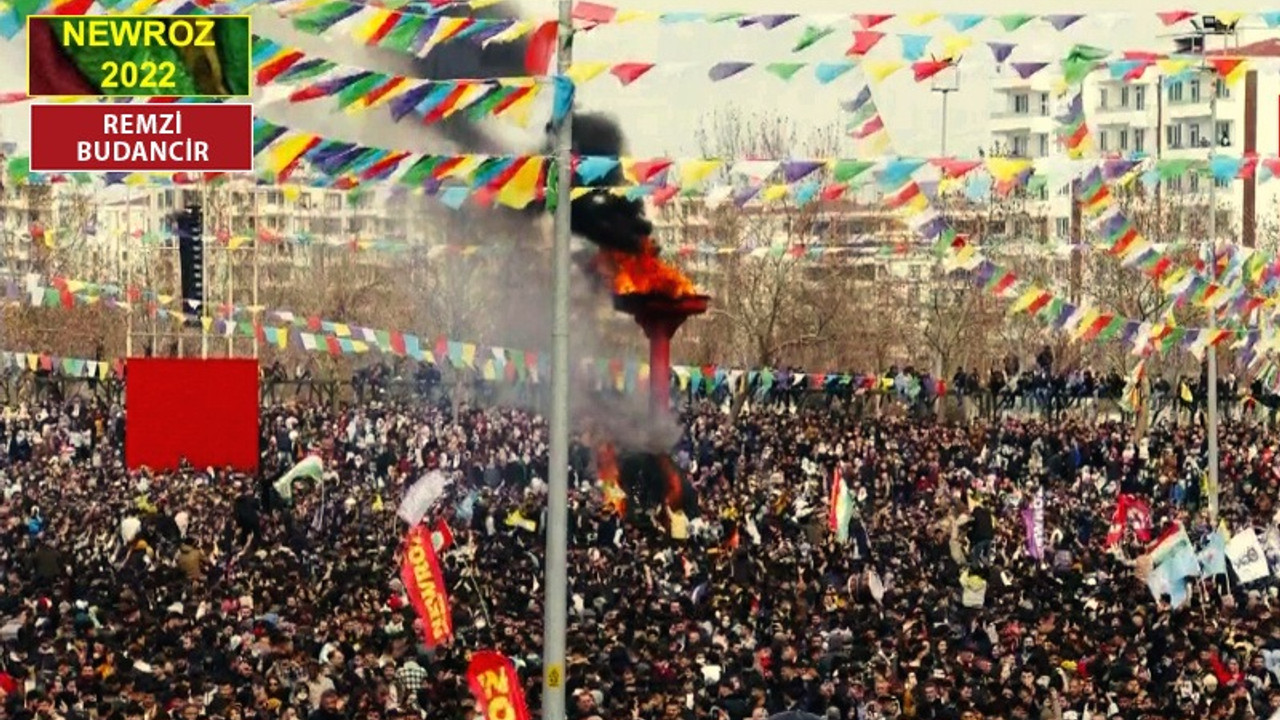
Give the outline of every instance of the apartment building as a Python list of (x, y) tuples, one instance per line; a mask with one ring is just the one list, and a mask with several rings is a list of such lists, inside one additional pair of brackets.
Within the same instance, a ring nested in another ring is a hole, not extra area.
[[(1249, 154), (1273, 156), (1280, 152), (1280, 109), (1273, 98), (1280, 97), (1280, 76), (1266, 70), (1248, 70), (1242, 80), (1230, 86), (1209, 74), (1162, 77), (1154, 66), (1137, 82), (1113, 80), (1103, 72), (1088, 76), (1084, 90), (1084, 104), (1095, 151), (1102, 156), (1206, 159), (1212, 146), (1220, 155), (1237, 157)], [(1058, 79), (1046, 71), (1026, 80), (1013, 75), (996, 80), (990, 123), (994, 151), (1021, 157), (1044, 158), (1063, 156), (1054, 136), (1055, 116), (1059, 111), (1051, 88)], [(1212, 180), (1209, 176), (1186, 175), (1167, 179), (1159, 189), (1164, 199), (1177, 198), (1176, 205), (1191, 208), (1207, 207), (1209, 183), (1217, 182), (1218, 227), (1249, 246), (1257, 243), (1260, 219), (1265, 223), (1280, 214), (1280, 185), (1249, 180)], [(1048, 218), (1054, 238), (1069, 239), (1071, 230), (1070, 188), (1065, 185), (1047, 190), (1042, 212)], [(1208, 54), (1250, 58), (1280, 58), (1280, 38), (1212, 49), (1212, 37)], [(1179, 38), (1177, 52), (1200, 51), (1197, 38)], [(1210, 105), (1216, 95), (1216, 114)]]

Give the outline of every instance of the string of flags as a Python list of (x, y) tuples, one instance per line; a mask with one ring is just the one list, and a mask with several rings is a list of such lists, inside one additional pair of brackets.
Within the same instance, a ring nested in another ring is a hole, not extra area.
[[(1036, 317), (1069, 336), (1072, 341), (1118, 341), (1129, 345), (1135, 354), (1181, 347), (1200, 357), (1210, 347), (1217, 346), (1231, 337), (1247, 359), (1259, 347), (1280, 344), (1275, 332), (1235, 328), (1206, 329), (1179, 327), (1171, 323), (1156, 323), (1134, 320), (1098, 309), (1089, 302), (1073, 303), (1059, 297), (1052, 291), (1021, 279), (1018, 275), (986, 257), (980, 249), (957, 231), (933, 205), (914, 179), (909, 176), (902, 179), (902, 187), (891, 195), (909, 224), (943, 257), (943, 268), (949, 272), (965, 272), (972, 282), (998, 298), (1014, 300), (1008, 309), (1010, 314), (1026, 314)], [(1209, 307), (1202, 293), (1194, 299)]]
[[(411, 6), (392, 7), (365, 4), (356, 0), (228, 0), (224, 2), (185, 0), (29, 0), (0, 11), (0, 34), (12, 38), (22, 31), (25, 16), (36, 13), (91, 14), (147, 11), (153, 14), (234, 13), (265, 6), (291, 22), (299, 31), (320, 36), (341, 30), (360, 44), (420, 56), (441, 43), (464, 40), (483, 45), (536, 39), (549, 26), (554, 32), (555, 22), (501, 18), (450, 17)], [(808, 67), (820, 83), (832, 82), (860, 64), (871, 79), (883, 80), (907, 68), (919, 83), (954, 65), (977, 41), (965, 34), (938, 36), (914, 33), (886, 33), (881, 30), (894, 14), (856, 14), (852, 45), (844, 52), (849, 61), (804, 63), (786, 61), (757, 63), (729, 60), (714, 63), (706, 73), (712, 81), (724, 81), (751, 69), (760, 69), (786, 81)], [(1078, 44), (1072, 54), (1076, 58), (1061, 65), (1069, 84), (1073, 74), (1084, 71), (1084, 64), (1109, 66), (1114, 80), (1139, 81), (1147, 69), (1156, 66), (1167, 79), (1198, 72), (1205, 59), (1200, 56), (1157, 55), (1147, 52), (1115, 51)], [(1064, 31), (1086, 16), (1078, 14), (1018, 14), (928, 13), (912, 18), (920, 27), (936, 21), (945, 23), (960, 34), (992, 21), (1012, 32), (1037, 19)], [(567, 76), (579, 84), (607, 74), (627, 86), (659, 67), (687, 76), (689, 63), (621, 62), (617, 63), (578, 63)], [(713, 21), (748, 27), (779, 28), (802, 16), (794, 14), (748, 15), (733, 13), (636, 13), (629, 21), (652, 17), (667, 24)], [(1022, 78), (1030, 78), (1053, 65), (1049, 58), (1012, 58), (1018, 44), (991, 40), (985, 44), (998, 68), (1007, 67)], [(1232, 82), (1249, 69), (1272, 69), (1279, 59), (1218, 57), (1208, 59), (1220, 75)], [(578, 3), (579, 27), (589, 28), (617, 20), (619, 12), (599, 3)], [(808, 25), (792, 50), (799, 52), (836, 33), (835, 25)], [(1280, 27), (1280, 16), (1270, 12), (1257, 15), (1269, 27)], [(530, 68), (530, 74), (544, 74), (545, 68)], [(887, 50), (888, 42), (897, 42), (897, 51)], [(1218, 13), (1219, 17), (1242, 16), (1238, 13)], [(1183, 21), (1196, 15), (1179, 13)], [(881, 57), (868, 57), (874, 48)]]

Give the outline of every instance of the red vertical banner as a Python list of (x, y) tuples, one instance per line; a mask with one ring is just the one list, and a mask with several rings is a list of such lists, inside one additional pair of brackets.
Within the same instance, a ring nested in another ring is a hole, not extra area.
[(510, 660), (502, 654), (491, 650), (482, 650), (474, 653), (469, 664), (467, 676), (471, 690), (479, 706), (482, 720), (530, 720), (530, 716), (518, 675)]
[(410, 601), (422, 624), (422, 637), (427, 646), (433, 648), (450, 641), (453, 636), (452, 620), (444, 578), (432, 541), (429, 528), (419, 525), (409, 530), (406, 538), (401, 570), (401, 578)]

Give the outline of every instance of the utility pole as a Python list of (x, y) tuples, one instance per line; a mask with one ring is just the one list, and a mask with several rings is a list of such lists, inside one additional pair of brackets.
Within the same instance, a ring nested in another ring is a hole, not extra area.
[[(543, 675), (542, 720), (566, 720), (564, 663), (565, 659), (567, 600), (567, 500), (568, 484), (570, 347), (569, 307), (571, 272), (571, 219), (573, 102), (555, 130), (555, 160), (557, 171), (557, 185), (552, 252), (553, 285), (552, 364), (551, 400), (549, 418), (549, 459), (544, 582)], [(559, 0), (557, 74), (567, 78), (572, 63), (573, 25), (571, 0)]]
[[(1216, 344), (1211, 343), (1207, 349), (1206, 388), (1206, 421), (1210, 524), (1217, 525), (1220, 507), (1218, 421), (1218, 401), (1217, 386), (1218, 376)], [(1211, 176), (1208, 192), (1209, 215), (1205, 255), (1209, 265), (1209, 278), (1211, 282), (1216, 281), (1216, 239), (1218, 210), (1216, 204), (1217, 180)], [(1206, 36), (1223, 36), (1225, 49), (1225, 38), (1235, 33), (1235, 25), (1222, 23), (1216, 16), (1207, 15), (1202, 17), (1200, 23), (1194, 23), (1200, 36), (1202, 61), (1201, 72), (1208, 70)], [(1210, 74), (1210, 119), (1208, 157), (1211, 168), (1217, 147), (1217, 121), (1218, 75), (1215, 69)], [(1217, 321), (1215, 308), (1209, 308), (1208, 325), (1211, 342), (1216, 334)]]
[[(931, 88), (931, 92), (940, 93), (942, 97), (940, 152), (940, 158), (947, 158), (949, 102), (949, 94), (959, 91), (960, 77), (958, 65), (953, 63), (949, 68), (936, 75)], [(932, 270), (933, 278), (931, 293), (940, 293), (945, 282), (945, 273), (943, 269), (943, 253), (935, 252)], [(935, 387), (944, 380), (946, 370), (943, 366), (942, 352), (938, 352), (934, 357), (933, 368)], [(940, 416), (942, 407), (940, 394), (935, 394), (934, 409), (935, 416)], [(937, 307), (936, 295), (931, 302)]]

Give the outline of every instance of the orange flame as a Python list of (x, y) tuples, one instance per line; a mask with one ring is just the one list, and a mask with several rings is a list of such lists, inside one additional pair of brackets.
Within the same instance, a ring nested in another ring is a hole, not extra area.
[(680, 298), (698, 294), (695, 284), (676, 267), (662, 260), (657, 246), (647, 238), (643, 244), (641, 252), (632, 254), (610, 249), (601, 250), (596, 259), (595, 265), (598, 272), (611, 281), (613, 293), (617, 295), (655, 295), (670, 298)]
[(602, 485), (605, 505), (610, 508), (619, 515), (624, 515), (626, 508), (626, 495), (621, 486), (619, 480), (620, 476), (615, 449), (611, 443), (603, 443), (597, 448), (596, 459), (598, 476)]
[(684, 489), (681, 476), (670, 457), (662, 453), (658, 458), (658, 462), (664, 474), (665, 486), (664, 503), (669, 510), (676, 511), (683, 511), (684, 503), (683, 493)]

